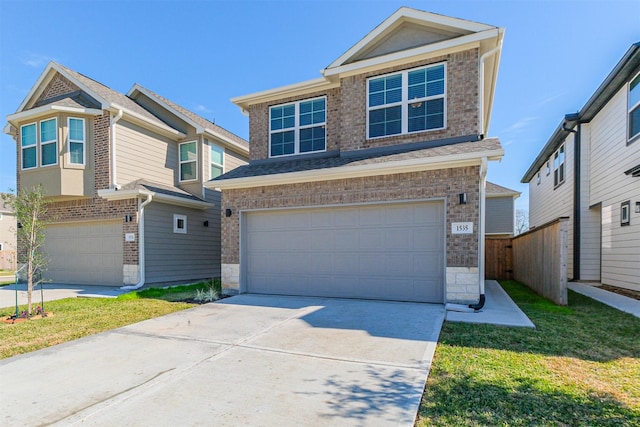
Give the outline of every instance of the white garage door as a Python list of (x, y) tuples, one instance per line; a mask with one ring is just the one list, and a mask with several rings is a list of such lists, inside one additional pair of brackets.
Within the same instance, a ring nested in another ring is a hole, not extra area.
[(243, 270), (247, 292), (254, 293), (319, 296), (429, 302), (443, 303), (444, 275), (444, 210), (442, 202), (421, 202), (322, 208), (251, 212), (245, 215), (243, 223)]
[(47, 226), (44, 251), (50, 259), (45, 278), (57, 283), (97, 285), (123, 285), (123, 245), (122, 224), (119, 220), (113, 222), (93, 222), (66, 224), (52, 224)]

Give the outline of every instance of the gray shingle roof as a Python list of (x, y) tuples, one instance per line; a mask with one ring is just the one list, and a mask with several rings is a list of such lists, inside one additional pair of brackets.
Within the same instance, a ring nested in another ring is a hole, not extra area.
[(201, 201), (203, 200), (177, 187), (162, 184), (142, 179), (133, 181), (122, 186), (122, 190), (146, 190), (161, 194), (183, 198), (189, 200)]
[(486, 194), (489, 195), (496, 195), (500, 194), (509, 195), (520, 194), (520, 192), (499, 185), (488, 181), (486, 183)]
[(502, 149), (498, 138), (487, 138), (480, 141), (465, 142), (424, 148), (410, 148), (422, 146), (418, 144), (414, 144), (406, 148), (401, 152), (388, 152), (377, 150), (364, 150), (345, 153), (329, 153), (324, 157), (316, 157), (297, 160), (293, 157), (286, 158), (281, 161), (273, 161), (255, 162), (237, 168), (213, 180), (218, 181), (229, 179), (263, 176), (270, 175), (349, 166), (356, 166), (414, 159), (438, 157)]

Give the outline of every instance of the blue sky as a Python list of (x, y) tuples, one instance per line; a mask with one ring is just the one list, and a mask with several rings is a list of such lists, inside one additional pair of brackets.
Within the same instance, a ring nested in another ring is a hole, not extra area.
[[(320, 71), (352, 46), (401, 6), (405, 6), (503, 27), (506, 32), (489, 135), (499, 137), (506, 151), (503, 162), (490, 164), (488, 180), (523, 192), (517, 207), (528, 208), (527, 186), (520, 183), (520, 179), (565, 114), (578, 111), (593, 93), (632, 43), (640, 41), (640, 0), (470, 1), (444, 0), (416, 1), (405, 0), (275, 1), (168, 1), (60, 1), (0, 0), (0, 116), (5, 117), (15, 111), (50, 60), (54, 60), (123, 93), (138, 83), (211, 120), (244, 138), (248, 138), (248, 119), (228, 100), (233, 97), (320, 77)], [(3, 133), (0, 137), (0, 191), (15, 187), (15, 142)]]

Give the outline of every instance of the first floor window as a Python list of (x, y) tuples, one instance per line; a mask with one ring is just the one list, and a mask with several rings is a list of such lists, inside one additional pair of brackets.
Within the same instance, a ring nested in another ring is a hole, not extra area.
[(173, 232), (179, 234), (186, 234), (187, 232), (187, 219), (186, 215), (174, 214), (173, 217)]
[(189, 181), (197, 179), (197, 145), (195, 141), (190, 142), (186, 142), (179, 145), (180, 178), (180, 181)]
[(565, 149), (564, 144), (560, 146), (559, 150), (554, 153), (554, 186), (557, 186), (564, 182), (565, 178)]
[(367, 130), (368, 138), (374, 138), (430, 130), (445, 128), (446, 68), (445, 63), (439, 64), (391, 74), (379, 77), (371, 78), (367, 81), (367, 112), (368, 126)]
[(629, 131), (629, 140), (640, 134), (640, 73), (631, 82), (629, 85), (628, 103)]
[(84, 119), (78, 118), (68, 118), (68, 124), (69, 162), (73, 164), (85, 165), (85, 123)]
[(58, 156), (57, 151), (57, 118), (43, 121), (40, 122), (40, 134), (41, 156), (41, 165), (44, 166), (57, 164), (57, 160)]
[(323, 97), (270, 107), (270, 157), (325, 151), (326, 147), (326, 98)]
[(21, 143), (22, 165), (22, 169), (28, 169), (37, 167), (37, 132), (36, 123), (21, 126)]
[(215, 145), (210, 145), (210, 179), (213, 179), (223, 174), (224, 172), (224, 149)]

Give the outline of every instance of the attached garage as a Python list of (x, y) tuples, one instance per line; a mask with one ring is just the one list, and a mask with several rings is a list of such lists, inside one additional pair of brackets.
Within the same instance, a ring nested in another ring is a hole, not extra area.
[(440, 201), (370, 204), (347, 206), (255, 211), (245, 212), (241, 221), (242, 251), (241, 265), (245, 291), (253, 293), (373, 299), (443, 303), (444, 299), (445, 238), (444, 203)]
[(50, 259), (45, 277), (56, 283), (96, 285), (107, 285), (120, 286), (123, 282), (123, 233), (121, 220), (108, 222), (83, 222), (47, 225), (44, 251)]

